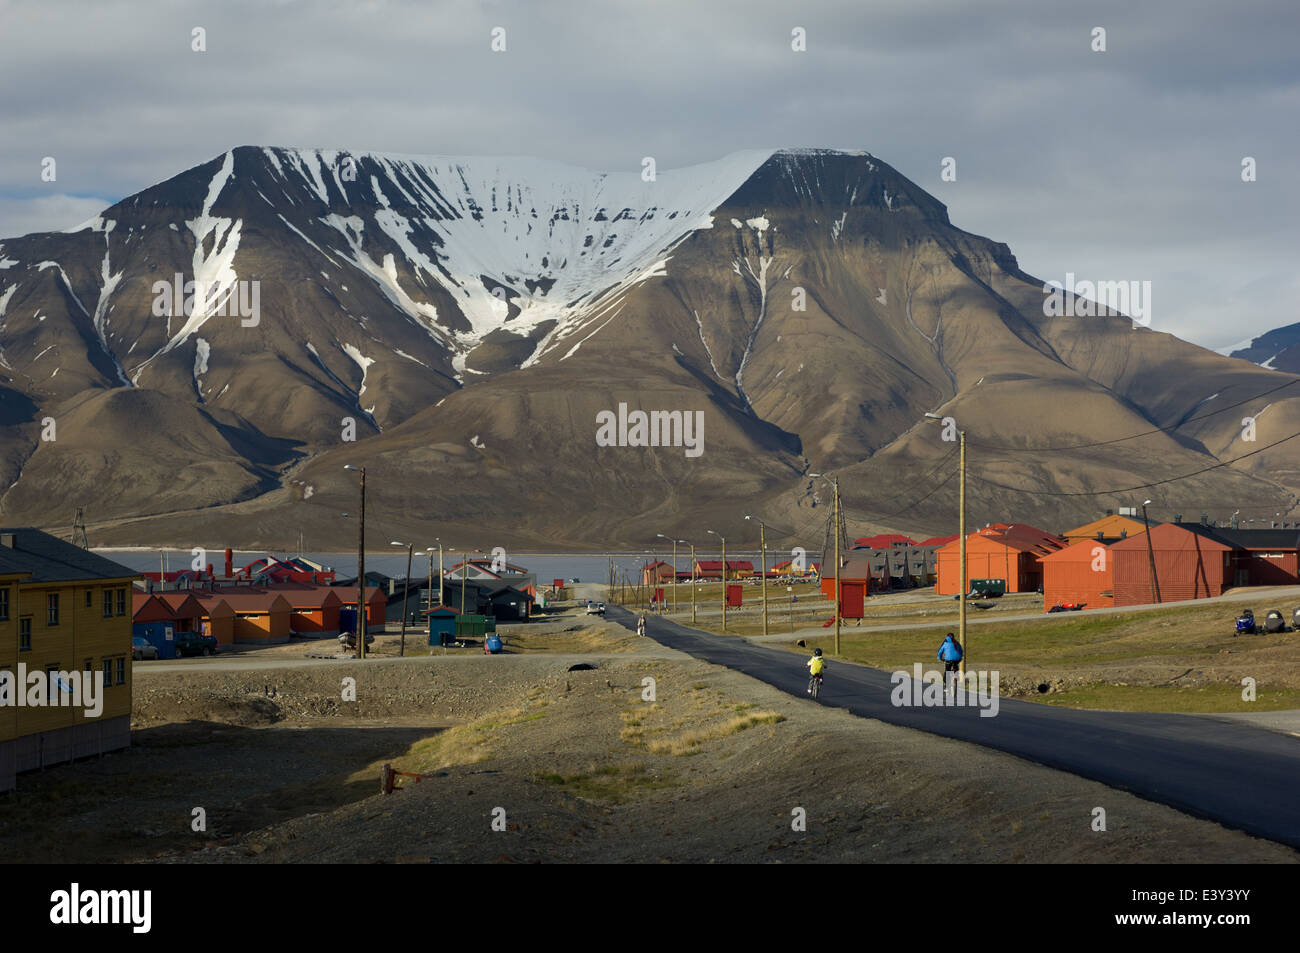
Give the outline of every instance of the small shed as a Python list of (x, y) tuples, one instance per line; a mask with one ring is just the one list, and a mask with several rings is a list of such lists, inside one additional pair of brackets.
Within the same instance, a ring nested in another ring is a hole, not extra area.
[(289, 642), (291, 633), (290, 624), (291, 606), (284, 596), (277, 593), (253, 590), (249, 592), (226, 592), (221, 594), (221, 598), (234, 613), (233, 633), (235, 642), (259, 644), (271, 644)]
[(235, 638), (235, 612), (225, 600), (218, 595), (208, 594), (204, 596), (199, 596), (198, 600), (205, 614), (200, 618), (200, 630), (202, 634), (215, 636), (219, 645), (226, 646), (233, 645)]
[(430, 646), (439, 646), (446, 645), (454, 641), (456, 621), (460, 614), (457, 610), (447, 606), (439, 606), (425, 613), (428, 617), (428, 633)]

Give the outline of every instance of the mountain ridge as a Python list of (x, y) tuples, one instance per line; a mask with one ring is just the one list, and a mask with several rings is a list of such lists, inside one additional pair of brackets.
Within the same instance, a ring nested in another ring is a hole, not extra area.
[[(0, 460), (0, 513), (40, 516), (43, 484), (100, 515), (113, 542), (131, 542), (133, 533), (228, 532), (250, 546), (305, 522), (325, 538), (346, 537), (336, 513), (348, 508), (341, 462), (373, 458), (380, 514), (541, 541), (564, 523), (568, 546), (635, 540), (713, 519), (733, 525), (740, 496), (798, 524), (818, 501), (805, 474), (835, 468), (856, 485), (848, 499), (863, 526), (940, 528), (953, 501), (946, 485), (902, 515), (880, 506), (880, 489), (927, 475), (950, 448), (917, 422), (931, 409), (955, 414), (987, 444), (1057, 445), (1165, 428), (1140, 442), (1149, 460), (1113, 448), (1017, 461), (1010, 450), (980, 462), (986, 480), (1026, 484), (1023, 498), (975, 488), (972, 503), (988, 515), (1096, 511), (1102, 502), (1050, 497), (1188, 472), (1244, 453), (1237, 415), (1198, 418), (1197, 409), (1263, 392), (1287, 376), (1219, 356), (1108, 312), (1085, 318), (1046, 314), (1043, 283), (1022, 272), (1009, 246), (953, 227), (946, 205), (867, 151), (758, 149), (643, 180), (640, 172), (595, 173), (537, 159), (430, 157), (240, 146), (123, 200), (77, 228), (0, 241), (0, 398), (7, 439)], [(707, 412), (708, 451), (696, 462), (594, 443), (595, 415), (618, 405)], [(1229, 496), (1287, 510), (1300, 480), (1294, 454), (1285, 447), (1185, 483), (1187, 502)], [(1259, 445), (1300, 429), (1300, 399), (1259, 401)], [(155, 288), (181, 274), (214, 290), (191, 307), (157, 310)], [(260, 289), (259, 320), (216, 312), (249, 300), (241, 281)], [(75, 478), (96, 464), (139, 476), (134, 482)], [(54, 418), (67, 436), (42, 442), (39, 421)], [(116, 433), (126, 446), (103, 447), (91, 431)], [(129, 390), (156, 397), (88, 399)], [(494, 514), (502, 506), (528, 512), (527, 518)]]

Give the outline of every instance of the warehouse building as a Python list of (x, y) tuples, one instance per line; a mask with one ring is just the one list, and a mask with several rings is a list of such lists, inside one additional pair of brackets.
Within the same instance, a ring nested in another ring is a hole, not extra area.
[(1149, 536), (1145, 533), (1115, 542), (1109, 547), (1113, 569), (1114, 606), (1128, 606), (1220, 596), (1232, 584), (1235, 546), (1219, 538), (1217, 531), (1201, 524), (1164, 523), (1151, 528)]

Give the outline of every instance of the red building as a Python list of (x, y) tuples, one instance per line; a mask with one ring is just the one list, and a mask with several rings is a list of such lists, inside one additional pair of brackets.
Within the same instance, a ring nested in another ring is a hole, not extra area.
[(1109, 545), (1113, 567), (1114, 606), (1126, 606), (1177, 601), (1219, 596), (1231, 585), (1234, 559), (1232, 545), (1217, 538), (1214, 530), (1197, 524), (1164, 523), (1151, 528), (1149, 552), (1147, 533), (1127, 537)]
[(642, 573), (642, 585), (661, 585), (674, 582), (678, 575), (671, 564), (660, 560), (643, 566)]
[(1036, 592), (1044, 580), (1040, 559), (1065, 547), (1063, 538), (1026, 524), (992, 524), (967, 536), (967, 579), (960, 580), (960, 539), (955, 539), (937, 550), (937, 593), (951, 595), (969, 591), (971, 579), (1003, 579), (1008, 593)]
[[(866, 556), (850, 554), (845, 560), (840, 572), (840, 585), (841, 618), (858, 619), (863, 617), (865, 600), (871, 590), (871, 568), (870, 561)], [(824, 596), (834, 603), (835, 599), (837, 581), (835, 575), (824, 575), (821, 578), (820, 588)]]
[[(721, 581), (722, 577), (722, 560), (696, 560), (696, 578), (703, 580)], [(726, 560), (726, 577), (730, 579), (747, 578), (754, 575), (754, 566), (751, 560)]]
[(1052, 553), (1040, 557), (1044, 595), (1044, 611), (1063, 603), (1084, 603), (1088, 608), (1110, 607), (1115, 606), (1113, 560), (1108, 545), (1100, 540), (1085, 539)]

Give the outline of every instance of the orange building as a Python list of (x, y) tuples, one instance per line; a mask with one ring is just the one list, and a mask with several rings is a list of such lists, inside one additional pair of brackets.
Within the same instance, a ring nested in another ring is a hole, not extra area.
[(1070, 544), (1085, 540), (1103, 539), (1112, 541), (1144, 533), (1146, 528), (1143, 523), (1130, 517), (1113, 514), (1109, 514), (1101, 518), (1067, 531), (1061, 535)]
[(1065, 548), (1041, 557), (1045, 611), (1058, 604), (1067, 603), (1085, 604), (1089, 608), (1114, 607), (1114, 590), (1113, 563), (1109, 547), (1098, 538), (1081, 540)]
[(337, 636), (340, 631), (339, 610), (343, 603), (337, 589), (322, 585), (281, 585), (274, 588), (274, 592), (284, 597), (291, 607), (290, 630), (294, 635)]
[(935, 587), (937, 593), (951, 595), (968, 592), (971, 579), (1004, 579), (1006, 592), (1036, 592), (1043, 580), (1039, 559), (1064, 547), (1065, 542), (1062, 538), (1027, 524), (999, 524), (989, 525), (967, 536), (967, 578), (960, 581), (960, 539), (956, 539), (937, 550), (938, 579)]

